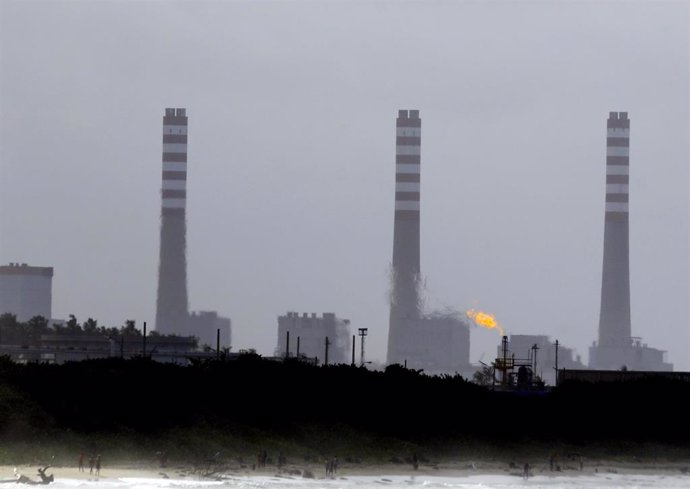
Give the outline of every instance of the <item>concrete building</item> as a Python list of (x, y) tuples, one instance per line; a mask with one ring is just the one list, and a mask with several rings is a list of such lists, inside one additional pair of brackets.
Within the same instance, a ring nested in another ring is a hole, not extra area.
[[(514, 334), (509, 337), (507, 344), (507, 355), (512, 358), (527, 360), (533, 360), (536, 365), (536, 373), (546, 384), (555, 385), (556, 379), (556, 355), (558, 355), (558, 369), (586, 369), (579, 355), (574, 355), (574, 350), (559, 344), (557, 354), (555, 342), (545, 335), (518, 335)], [(501, 345), (497, 349), (497, 358), (501, 358), (503, 354)]]
[(603, 264), (599, 332), (599, 340), (590, 349), (590, 369), (618, 369), (624, 366), (631, 370), (672, 370), (672, 365), (664, 361), (664, 352), (651, 348), (631, 336), (629, 253), (629, 157), (630, 121), (626, 112), (610, 112), (607, 122), (606, 185)]
[(398, 321), (398, 326), (410, 341), (402, 345), (398, 351), (402, 361), (397, 362), (410, 368), (421, 369), (428, 374), (458, 373), (465, 374), (470, 370), (469, 361), (470, 348), (469, 329), (464, 320), (453, 316), (433, 315), (410, 320), (403, 319)]
[[(111, 357), (127, 359), (144, 355), (144, 344), (142, 336), (125, 336), (109, 337), (102, 334), (64, 334), (55, 334), (41, 335), (39, 344), (34, 346), (20, 345), (0, 345), (0, 355), (6, 355), (16, 362), (20, 363), (37, 362), (61, 364), (70, 361), (78, 361)], [(197, 340), (193, 337), (165, 336), (148, 336), (146, 343), (146, 356), (156, 361), (175, 363), (184, 365), (188, 364), (190, 358), (215, 358), (215, 353), (205, 353), (197, 350)]]
[(52, 311), (52, 287), (53, 267), (40, 267), (30, 266), (25, 263), (12, 263), (0, 267), (0, 314), (9, 313), (16, 315), (18, 321), (25, 322), (36, 316), (42, 316), (47, 319), (51, 319)]
[(162, 185), (162, 198), (160, 244), (160, 254), (155, 329), (163, 334), (188, 334), (188, 323), (189, 319), (186, 268), (186, 216), (187, 144), (188, 119), (184, 108), (166, 108), (163, 120)]
[(631, 382), (646, 379), (660, 379), (677, 380), (686, 382), (690, 382), (690, 372), (655, 371), (631, 370), (579, 370), (559, 369), (558, 375), (559, 383), (570, 380), (589, 382), (593, 383), (614, 382), (618, 383), (623, 382)]
[(325, 362), (326, 348), (326, 338), (328, 338), (328, 364), (351, 363), (352, 340), (350, 330), (350, 320), (337, 318), (334, 313), (323, 313), (322, 317), (318, 317), (316, 313), (303, 313), (301, 317), (297, 312), (289, 312), (284, 316), (278, 316), (278, 339), (275, 353), (277, 357), (295, 356), (299, 355), (311, 358), (317, 358), (319, 363)]
[(220, 316), (214, 311), (199, 311), (197, 312), (192, 312), (189, 318), (189, 324), (190, 332), (198, 338), (200, 346), (209, 346), (214, 349), (216, 348), (218, 330), (220, 330), (220, 348), (231, 348), (231, 319)]
[(469, 365), (469, 328), (463, 320), (450, 316), (427, 316), (423, 314), (419, 290), (420, 276), (420, 206), (421, 184), (421, 121), (418, 110), (400, 110), (396, 123), (396, 154), (394, 232), (387, 364), (404, 364), (410, 368), (423, 369), (428, 373), (451, 373), (465, 371)]

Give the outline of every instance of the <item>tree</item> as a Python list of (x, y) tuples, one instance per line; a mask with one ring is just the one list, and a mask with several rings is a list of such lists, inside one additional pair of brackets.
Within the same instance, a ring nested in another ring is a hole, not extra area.
[(494, 379), (494, 372), (492, 366), (484, 365), (481, 369), (475, 372), (472, 379), (473, 382), (479, 385), (485, 386), (489, 386), (493, 385)]
[(40, 336), (49, 332), (48, 324), (48, 320), (44, 317), (39, 315), (31, 318), (28, 322), (24, 323), (25, 338), (23, 342), (34, 344), (38, 344), (40, 340)]
[(88, 318), (82, 325), (82, 328), (85, 333), (96, 333), (98, 329), (98, 325), (97, 321), (92, 318)]
[(69, 317), (68, 321), (66, 321), (65, 326), (67, 330), (67, 332), (72, 333), (76, 333), (81, 332), (81, 328), (74, 314), (70, 314)]
[[(11, 313), (3, 313), (0, 317), (0, 344), (3, 344), (3, 341), (9, 345), (9, 339), (13, 333), (18, 329), (18, 324), (16, 315)], [(5, 334), (3, 337), (3, 331)]]
[(141, 333), (136, 328), (136, 324), (135, 320), (126, 320), (124, 325), (121, 329), (122, 333), (128, 335), (140, 335)]

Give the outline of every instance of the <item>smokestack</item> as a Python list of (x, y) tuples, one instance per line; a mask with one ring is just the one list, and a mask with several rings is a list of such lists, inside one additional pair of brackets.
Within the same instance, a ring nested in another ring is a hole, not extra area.
[(418, 287), (420, 271), (420, 171), (421, 121), (418, 110), (399, 110), (396, 126), (396, 179), (391, 298), (387, 363), (402, 363), (404, 359), (403, 351), (410, 347), (406, 344), (405, 323), (420, 317)]
[(606, 186), (604, 245), (599, 334), (599, 346), (608, 347), (612, 346), (627, 347), (631, 346), (630, 291), (629, 266), (629, 189), (629, 143), (630, 121), (626, 112), (610, 112), (607, 125)]
[(188, 301), (186, 277), (186, 224), (185, 220), (187, 165), (187, 133), (188, 121), (185, 108), (166, 108), (163, 122), (162, 187), (161, 231), (160, 240), (160, 256), (156, 318), (155, 329), (164, 334), (188, 334)]

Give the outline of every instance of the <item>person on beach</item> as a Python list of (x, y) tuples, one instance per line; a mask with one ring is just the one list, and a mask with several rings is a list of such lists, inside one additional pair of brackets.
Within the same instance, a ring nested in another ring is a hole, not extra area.
[(95, 462), (96, 472), (96, 476), (100, 476), (101, 462), (101, 458), (100, 454), (98, 455), (97, 456)]
[(89, 462), (90, 470), (89, 474), (92, 475), (94, 467), (95, 459), (92, 453), (89, 458)]
[(416, 453), (417, 452), (413, 453), (412, 460), (413, 469), (416, 470), (418, 469), (418, 457)]
[(523, 473), (523, 479), (526, 480), (528, 479), (529, 475), (529, 464), (527, 463), (524, 464)]
[(78, 461), (78, 471), (80, 472), (84, 472), (84, 455), (82, 450), (80, 453), (80, 455)]
[(45, 471), (50, 467), (49, 465), (42, 468), (38, 468), (38, 474), (41, 479), (41, 483), (44, 484), (49, 484), (53, 482), (54, 482), (54, 475), (52, 474), (48, 476), (46, 476)]

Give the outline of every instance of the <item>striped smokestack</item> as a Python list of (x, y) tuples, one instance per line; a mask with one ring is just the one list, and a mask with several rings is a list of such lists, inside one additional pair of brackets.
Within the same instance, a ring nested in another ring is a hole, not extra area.
[(604, 245), (600, 317), (599, 330), (599, 345), (604, 347), (615, 346), (627, 347), (631, 345), (630, 290), (629, 267), (629, 223), (628, 219), (629, 185), (629, 145), (630, 121), (626, 112), (610, 112), (607, 124), (606, 183)]
[(186, 277), (186, 224), (185, 219), (187, 167), (187, 132), (188, 122), (185, 108), (166, 108), (163, 120), (162, 189), (160, 256), (156, 319), (156, 331), (167, 334), (188, 334), (188, 301)]
[(418, 285), (420, 273), (420, 177), (421, 121), (418, 110), (400, 110), (396, 124), (396, 178), (391, 300), (387, 363), (404, 363), (404, 354), (409, 348), (406, 331), (410, 325), (410, 321), (420, 318)]

